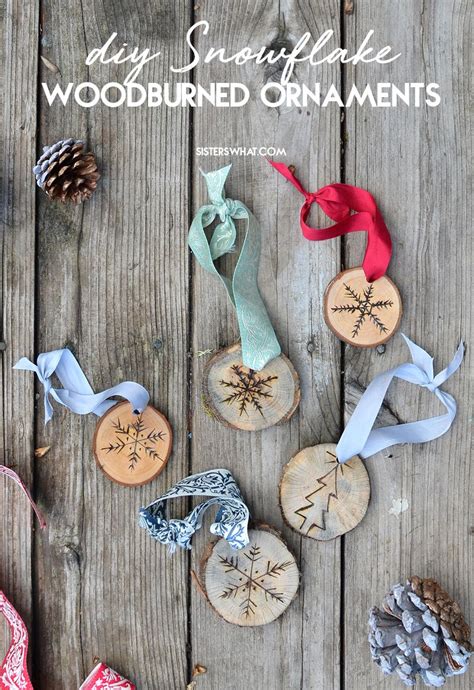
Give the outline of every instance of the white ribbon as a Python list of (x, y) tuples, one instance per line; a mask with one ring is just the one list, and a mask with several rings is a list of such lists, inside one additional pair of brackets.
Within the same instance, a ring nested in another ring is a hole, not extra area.
[[(379, 375), (370, 383), (354, 411), (344, 431), (336, 448), (336, 454), (340, 463), (344, 463), (355, 455), (365, 458), (393, 445), (403, 443), (422, 443), (438, 438), (448, 431), (456, 415), (456, 402), (453, 397), (438, 388), (460, 367), (464, 354), (464, 347), (462, 341), (451, 363), (434, 377), (433, 358), (424, 350), (402, 334), (409, 348), (413, 363), (405, 363)], [(395, 377), (426, 388), (435, 394), (447, 410), (446, 414), (414, 422), (372, 429), (390, 384)]]
[[(129, 401), (137, 414), (143, 412), (149, 402), (149, 395), (146, 389), (138, 383), (127, 381), (119, 384), (100, 393), (95, 394), (75, 357), (69, 349), (60, 349), (38, 355), (36, 365), (24, 356), (14, 365), (13, 369), (32, 371), (36, 374), (44, 389), (45, 425), (53, 417), (53, 408), (49, 400), (49, 396), (72, 411), (81, 415), (91, 413), (101, 416), (118, 401), (109, 399), (114, 396), (120, 396)], [(55, 373), (64, 388), (54, 388), (51, 378)]]

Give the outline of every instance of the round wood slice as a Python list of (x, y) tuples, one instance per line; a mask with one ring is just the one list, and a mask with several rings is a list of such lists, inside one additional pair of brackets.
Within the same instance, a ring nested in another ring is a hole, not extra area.
[(393, 282), (386, 275), (371, 283), (367, 282), (362, 268), (358, 267), (344, 271), (334, 278), (326, 289), (324, 296), (324, 315), (326, 323), (338, 338), (352, 345), (360, 347), (374, 347), (388, 341), (399, 327), (402, 313), (402, 306), (399, 291)]
[(172, 430), (166, 417), (150, 405), (140, 414), (134, 414), (130, 403), (126, 401), (113, 406), (100, 420), (97, 426), (93, 443), (94, 455), (101, 470), (112, 480), (122, 485), (135, 486), (144, 484), (155, 478), (164, 468), (170, 455), (172, 444)]
[(257, 626), (269, 623), (278, 618), (290, 604), (295, 596), (299, 586), (300, 575), (295, 559), (279, 536), (268, 527), (264, 526), (249, 530), (249, 543), (245, 548), (238, 550), (232, 549), (224, 539), (220, 539), (212, 546), (203, 564), (203, 583), (206, 595), (210, 603), (222, 618), (231, 623), (241, 626)]
[(280, 486), (280, 503), (284, 518), (291, 527), (305, 536), (324, 541), (333, 539), (353, 529), (364, 518), (370, 498), (370, 482), (365, 466), (359, 457), (355, 456), (342, 465), (337, 461), (335, 444), (321, 444), (316, 446), (306, 448), (295, 455), (284, 468)]
[(220, 351), (209, 360), (204, 371), (203, 380), (203, 397), (206, 408), (217, 420), (231, 428), (248, 431), (257, 431), (288, 421), (300, 403), (299, 377), (287, 356), (281, 355), (272, 360), (263, 370), (257, 372), (249, 369), (242, 364), (241, 344), (236, 344)]

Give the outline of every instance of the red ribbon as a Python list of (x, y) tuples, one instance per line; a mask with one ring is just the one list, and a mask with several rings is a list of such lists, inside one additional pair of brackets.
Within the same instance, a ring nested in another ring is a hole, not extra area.
[[(390, 262), (392, 247), (390, 235), (383, 218), (372, 195), (365, 190), (351, 185), (337, 183), (326, 186), (314, 193), (308, 193), (296, 177), (285, 164), (269, 161), (274, 168), (296, 187), (299, 192), (305, 197), (305, 201), (300, 211), (300, 224), (304, 237), (309, 240), (317, 241), (335, 238), (352, 232), (361, 231), (367, 231), (367, 245), (363, 263), (363, 269), (368, 282), (373, 282), (384, 275)], [(313, 228), (306, 223), (311, 206), (315, 201), (322, 209), (336, 224), (328, 228)]]

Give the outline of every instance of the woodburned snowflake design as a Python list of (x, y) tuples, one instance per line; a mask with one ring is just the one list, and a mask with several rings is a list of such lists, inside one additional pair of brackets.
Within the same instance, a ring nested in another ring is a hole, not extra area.
[(372, 283), (364, 290), (362, 295), (359, 294), (345, 282), (344, 287), (346, 291), (345, 296), (353, 303), (333, 306), (332, 311), (338, 313), (347, 313), (356, 315), (352, 331), (352, 337), (356, 338), (367, 318), (373, 323), (381, 333), (387, 333), (388, 329), (380, 317), (375, 312), (380, 310), (389, 309), (393, 306), (394, 302), (390, 299), (374, 301), (374, 287)]
[(235, 579), (223, 591), (219, 597), (223, 599), (235, 599), (239, 600), (240, 615), (248, 619), (255, 614), (258, 608), (258, 601), (259, 595), (264, 597), (265, 601), (272, 601), (284, 604), (286, 600), (286, 594), (278, 589), (278, 580), (294, 563), (290, 561), (273, 563), (262, 556), (260, 547), (256, 545), (250, 545), (248, 552), (244, 552), (241, 557), (237, 556), (224, 557), (219, 555), (219, 560), (226, 574)]
[(264, 418), (263, 405), (267, 400), (272, 398), (272, 385), (278, 378), (278, 376), (272, 376), (262, 377), (258, 373), (251, 369), (245, 369), (242, 365), (231, 365), (232, 376), (230, 380), (221, 380), (220, 384), (228, 390), (228, 395), (222, 401), (230, 406), (237, 405), (240, 417), (244, 414), (248, 415), (248, 407), (253, 408)]
[(330, 458), (326, 464), (333, 466), (326, 473), (316, 479), (316, 489), (305, 496), (306, 503), (294, 512), (303, 520), (299, 528), (302, 530), (308, 520), (307, 513), (314, 508), (316, 499), (321, 499), (323, 502), (318, 516), (311, 521), (306, 530), (307, 536), (314, 529), (326, 530), (326, 518), (331, 506), (331, 500), (338, 500), (338, 476), (343, 476), (345, 471), (353, 469), (348, 461), (344, 464), (338, 462), (336, 455), (328, 451), (325, 452)]
[(105, 447), (100, 449), (108, 453), (123, 454), (127, 454), (129, 465), (129, 470), (133, 471), (138, 463), (143, 457), (147, 457), (153, 460), (164, 462), (157, 450), (157, 443), (166, 439), (166, 433), (146, 426), (142, 416), (140, 413), (134, 422), (126, 425), (121, 423), (120, 418), (112, 422), (112, 426), (115, 430), (114, 439)]

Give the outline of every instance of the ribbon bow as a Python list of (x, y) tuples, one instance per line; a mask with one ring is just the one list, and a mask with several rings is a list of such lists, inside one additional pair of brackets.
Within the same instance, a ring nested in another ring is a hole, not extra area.
[[(367, 246), (363, 263), (363, 269), (368, 282), (372, 282), (383, 276), (387, 269), (391, 258), (392, 246), (390, 235), (383, 218), (372, 195), (365, 190), (351, 185), (337, 183), (326, 186), (314, 193), (308, 193), (296, 177), (285, 164), (269, 161), (272, 166), (289, 181), (306, 198), (300, 211), (300, 224), (304, 237), (309, 240), (316, 241), (330, 239), (356, 231), (367, 231)], [(311, 206), (315, 201), (336, 224), (328, 228), (313, 228), (306, 223)]]
[[(191, 550), (191, 538), (202, 525), (202, 518), (207, 509), (215, 504), (221, 505), (215, 520), (210, 529), (211, 533), (226, 539), (232, 548), (241, 549), (249, 543), (248, 532), (249, 511), (243, 500), (241, 493), (231, 473), (225, 469), (216, 469), (189, 476), (179, 482), (163, 495), (147, 506), (139, 511), (139, 525), (146, 529), (153, 538), (168, 546), (171, 553), (178, 547)], [(183, 496), (210, 496), (208, 500), (195, 507), (184, 519), (167, 519), (166, 501)]]
[[(127, 381), (119, 384), (100, 393), (95, 394), (75, 357), (69, 349), (60, 349), (38, 355), (36, 365), (23, 356), (15, 365), (13, 369), (34, 371), (44, 388), (45, 425), (49, 422), (53, 415), (53, 408), (49, 399), (50, 395), (59, 403), (77, 414), (87, 414), (91, 412), (98, 416), (102, 415), (115, 404), (116, 400), (108, 400), (113, 396), (121, 396), (129, 401), (137, 414), (145, 409), (149, 400), (149, 395), (145, 388), (138, 383)], [(64, 388), (53, 388), (51, 378), (54, 373), (60, 381)]]
[[(347, 425), (336, 448), (336, 454), (339, 462), (344, 463), (355, 455), (365, 458), (393, 445), (401, 443), (422, 443), (438, 438), (448, 431), (456, 415), (456, 400), (449, 394), (440, 390), (440, 386), (458, 369), (462, 362), (464, 354), (464, 346), (461, 342), (450, 364), (435, 376), (433, 366), (433, 359), (425, 350), (403, 335), (412, 357), (412, 363), (405, 363), (379, 375), (371, 382), (362, 396)], [(447, 410), (446, 414), (419, 421), (374, 429), (372, 428), (391, 382), (395, 377), (425, 388), (434, 393)]]
[[(281, 350), (258, 288), (257, 280), (260, 251), (260, 235), (257, 221), (251, 212), (242, 202), (226, 199), (224, 195), (224, 185), (232, 165), (228, 165), (214, 172), (202, 173), (206, 181), (210, 203), (201, 207), (194, 218), (189, 230), (188, 243), (196, 258), (204, 269), (221, 280), (236, 310), (242, 346), (242, 357), (244, 365), (253, 370), (261, 370), (270, 361), (279, 355)], [(237, 233), (234, 221), (238, 219), (246, 220), (246, 232), (238, 260), (231, 280), (218, 271), (214, 263), (220, 257), (235, 250)], [(216, 225), (209, 243), (204, 230), (218, 217), (222, 221)]]

